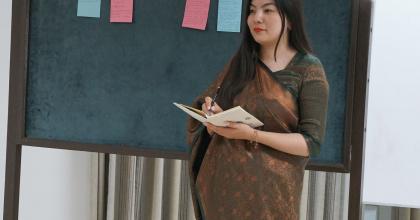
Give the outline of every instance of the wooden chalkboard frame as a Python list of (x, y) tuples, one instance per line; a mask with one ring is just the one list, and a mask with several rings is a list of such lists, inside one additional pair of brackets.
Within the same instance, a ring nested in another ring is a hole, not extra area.
[[(9, 107), (7, 141), (4, 207), (3, 220), (18, 220), (20, 174), (22, 147), (24, 145), (36, 147), (55, 148), (82, 151), (110, 153), (151, 157), (159, 157), (175, 159), (188, 159), (188, 154), (170, 151), (137, 149), (126, 146), (90, 144), (29, 138), (25, 137), (25, 111), (28, 51), (30, 0), (14, 0), (12, 7), (12, 32), (11, 43), (9, 95)], [(366, 99), (367, 95), (366, 91), (368, 79), (368, 70), (371, 28), (372, 0), (352, 0), (352, 18), (347, 85), (347, 100), (345, 126), (344, 148), (343, 152), (344, 164), (333, 165), (329, 164), (308, 164), (307, 169), (334, 172), (341, 172), (350, 173), (349, 219), (356, 220), (361, 218), (361, 197), (363, 166), (364, 143)]]

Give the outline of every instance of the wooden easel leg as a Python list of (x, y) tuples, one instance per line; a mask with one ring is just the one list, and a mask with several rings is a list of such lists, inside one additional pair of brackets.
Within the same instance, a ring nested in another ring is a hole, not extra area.
[(361, 220), (363, 217), (362, 200), (363, 196), (363, 178), (364, 156), (365, 132), (365, 127), (367, 103), (367, 85), (369, 73), (369, 58), (371, 30), (372, 12), (373, 4), (372, 0), (360, 0), (359, 10), (357, 54), (355, 82), (358, 82), (354, 93), (355, 100), (364, 100), (361, 104), (353, 107), (353, 127), (352, 136), (351, 163), (350, 181), (348, 219), (351, 220)]
[(3, 220), (18, 220), (19, 199), (20, 181), (21, 165), (22, 145), (9, 144), (7, 145), (6, 160), (5, 185), (4, 198), (4, 205)]
[(363, 161), (361, 161), (362, 157), (358, 158), (352, 158), (352, 170), (350, 173), (350, 183), (349, 198), (348, 219), (351, 220), (361, 220), (362, 218), (362, 186), (363, 174), (362, 165)]

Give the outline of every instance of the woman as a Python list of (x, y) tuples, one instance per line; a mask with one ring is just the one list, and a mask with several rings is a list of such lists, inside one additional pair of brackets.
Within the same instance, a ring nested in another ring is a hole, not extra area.
[[(303, 26), (301, 2), (297, 0), (252, 0), (247, 7), (247, 28), (245, 28), (243, 41), (237, 53), (206, 91), (192, 104), (209, 114), (218, 113), (226, 109), (239, 105), (263, 122), (264, 126), (255, 129), (245, 124), (231, 122), (228, 127), (217, 127), (207, 123), (203, 124), (193, 119), (188, 120), (188, 141), (193, 145), (190, 162), (192, 195), (197, 219), (215, 220), (254, 219), (277, 219), (285, 220), (298, 218), (304, 171), (309, 157), (319, 153), (325, 130), (328, 96), (328, 83), (321, 63), (316, 57), (310, 54), (311, 50)], [(202, 154), (196, 149), (197, 137), (209, 140), (208, 148)], [(211, 107), (212, 98), (220, 86), (220, 91), (215, 104)], [(199, 170), (192, 167), (198, 163)]]

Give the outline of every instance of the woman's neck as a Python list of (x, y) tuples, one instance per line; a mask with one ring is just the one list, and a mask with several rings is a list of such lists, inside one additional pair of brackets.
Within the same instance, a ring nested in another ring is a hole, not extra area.
[(267, 46), (261, 45), (259, 55), (260, 59), (273, 70), (279, 70), (285, 68), (290, 61), (296, 53), (297, 51), (289, 45), (288, 41), (283, 38), (279, 43), (276, 53), (276, 60), (274, 56), (275, 49), (275, 45), (276, 44)]

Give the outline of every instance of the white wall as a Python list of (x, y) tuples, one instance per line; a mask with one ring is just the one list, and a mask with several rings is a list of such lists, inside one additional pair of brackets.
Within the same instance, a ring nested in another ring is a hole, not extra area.
[[(82, 152), (76, 152), (60, 150), (54, 150), (42, 148), (34, 148), (25, 146), (23, 151), (22, 164), (20, 206), (19, 220), (75, 220), (89, 220), (91, 213), (90, 199), (92, 191), (90, 189), (90, 158), (91, 154)], [(0, 218), (3, 219), (4, 180), (6, 143), (7, 122), (8, 88), (9, 66), (10, 36), (11, 8), (11, 0), (1, 0), (0, 3)]]
[(4, 182), (5, 158), (6, 146), (7, 114), (8, 92), (9, 66), (10, 36), (11, 8), (11, 4), (12, 0), (1, 0), (0, 3), (0, 214), (0, 218), (2, 218), (3, 209), (4, 193)]
[(369, 204), (420, 208), (420, 115), (420, 56), (420, 2), (416, 0), (395, 1), (387, 0), (375, 1), (374, 23), (372, 40), (371, 63), (367, 124), (363, 196), (364, 203)]
[(22, 156), (21, 190), (19, 220), (89, 220), (91, 213), (90, 200), (92, 191), (90, 191), (90, 154), (83, 152), (30, 147), (24, 146)]

